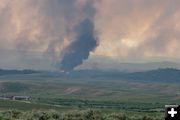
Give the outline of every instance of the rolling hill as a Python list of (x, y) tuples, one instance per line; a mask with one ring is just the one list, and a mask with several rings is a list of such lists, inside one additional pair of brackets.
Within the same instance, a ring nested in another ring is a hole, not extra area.
[[(168, 82), (179, 83), (180, 81), (180, 70), (172, 68), (160, 68), (162, 69), (157, 69), (153, 70), (138, 72), (124, 72), (115, 70), (110, 71), (94, 70), (80, 70), (72, 71), (68, 73), (58, 72), (45, 72), (41, 71), (25, 70), (6, 70), (0, 69), (0, 76), (7, 76), (7, 78), (10, 74), (12, 78), (13, 76), (11, 75), (22, 75), (27, 76), (32, 74), (33, 75), (41, 77), (57, 77), (64, 78), (79, 79), (81, 78), (86, 79), (107, 80), (105, 79), (118, 80), (133, 80), (149, 82)], [(33, 77), (31, 76), (30, 76), (31, 78)]]
[[(180, 70), (171, 68), (161, 68), (163, 69), (149, 70), (151, 71), (134, 72), (127, 72), (113, 71), (109, 71), (91, 70), (86, 70), (74, 71), (67, 74), (60, 73), (59, 75), (61, 76), (73, 78), (86, 78), (101, 79), (125, 80), (135, 80), (139, 81), (156, 82), (170, 82), (179, 83), (180, 81)], [(56, 74), (58, 74), (57, 72)]]
[(38, 71), (30, 70), (10, 70), (0, 69), (0, 75), (11, 75), (24, 74), (29, 74), (40, 73)]

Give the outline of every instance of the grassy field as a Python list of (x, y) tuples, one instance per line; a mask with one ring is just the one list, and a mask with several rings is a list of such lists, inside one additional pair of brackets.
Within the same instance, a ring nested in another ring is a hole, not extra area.
[(36, 98), (40, 97), (41, 98), (59, 98), (74, 99), (78, 98), (85, 100), (105, 100), (109, 101), (109, 100), (125, 102), (136, 102), (159, 103), (175, 103), (180, 101), (180, 84), (159, 83), (151, 82), (153, 83), (147, 82), (140, 82), (121, 80), (101, 80), (93, 78), (94, 79), (76, 79), (56, 77), (38, 75), (34, 74), (36, 75), (3, 76), (0, 77), (0, 95), (25, 95), (30, 96)]
[(164, 116), (163, 112), (151, 111), (136, 111), (119, 109), (109, 108), (92, 108), (86, 107), (82, 108), (70, 106), (56, 106), (44, 104), (32, 103), (28, 103), (17, 101), (4, 100), (0, 100), (0, 120), (163, 120)]
[[(44, 110), (48, 115), (49, 111), (54, 111), (55, 113), (70, 114), (71, 116), (72, 112), (76, 114), (83, 114), (87, 112), (87, 110), (91, 110), (94, 112), (101, 112), (102, 116), (111, 115), (118, 117), (119, 114), (124, 115), (131, 118), (137, 115), (137, 119), (138, 118), (146, 116), (155, 116), (153, 119), (159, 118), (156, 116), (161, 116), (160, 118), (162, 119), (164, 115), (164, 105), (169, 104), (180, 104), (180, 84), (175, 84), (161, 83), (140, 81), (142, 82), (135, 81), (117, 80), (113, 80), (89, 79), (91, 78), (85, 79), (73, 78), (54, 76), (49, 76), (42, 74), (33, 74), (31, 75), (24, 75), (0, 76), (0, 96), (5, 95), (20, 95), (31, 96), (32, 100), (28, 103), (18, 101), (0, 100), (0, 109), (1, 113), (8, 111), (16, 110), (20, 111), (24, 115), (30, 113), (34, 114), (33, 111), (37, 109), (40, 113)], [(121, 120), (120, 118), (116, 120)]]

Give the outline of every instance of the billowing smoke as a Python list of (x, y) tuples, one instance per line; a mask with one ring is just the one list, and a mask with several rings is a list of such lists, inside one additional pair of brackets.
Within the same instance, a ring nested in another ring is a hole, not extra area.
[(75, 40), (68, 45), (63, 51), (63, 55), (62, 60), (60, 64), (60, 69), (64, 71), (70, 71), (74, 69), (77, 66), (83, 63), (84, 60), (88, 59), (89, 56), (91, 51), (93, 51), (98, 45), (97, 37), (96, 36), (95, 32), (95, 28), (93, 19), (95, 14), (95, 10), (92, 3), (86, 3), (86, 4), (84, 7), (84, 11), (86, 15), (86, 16), (76, 27), (75, 25), (74, 31), (76, 35)]
[[(105, 66), (110, 66), (115, 63), (108, 60), (108, 63), (97, 62), (102, 61), (101, 58), (107, 58), (114, 59), (120, 62), (141, 62), (165, 60), (166, 61), (175, 61), (179, 62), (180, 56), (178, 56), (180, 53), (178, 50), (180, 47), (180, 0), (153, 0), (20, 0), (0, 0), (0, 68), (17, 69), (25, 69), (56, 70), (63, 69), (67, 71), (72, 69), (87, 68), (86, 66), (94, 60), (93, 63), (99, 63), (96, 65)], [(98, 32), (98, 44), (97, 42), (95, 30)], [(83, 61), (83, 65), (77, 66), (82, 63)], [(85, 59), (89, 56), (88, 60)]]

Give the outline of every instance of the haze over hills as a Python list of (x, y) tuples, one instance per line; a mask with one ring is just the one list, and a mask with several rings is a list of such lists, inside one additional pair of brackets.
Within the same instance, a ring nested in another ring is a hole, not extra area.
[(10, 70), (0, 69), (0, 73), (1, 77), (3, 75), (11, 75), (24, 74), (31, 74), (38, 73), (41, 71), (27, 70)]
[(115, 70), (109, 71), (97, 70), (80, 70), (72, 71), (68, 73), (62, 72), (54, 72), (42, 71), (24, 70), (0, 70), (0, 76), (4, 76), (9, 77), (9, 76), (13, 77), (13, 75), (18, 75), (26, 77), (26, 76), (31, 78), (32, 76), (36, 78), (37, 77), (51, 77), (60, 78), (67, 79), (65, 78), (76, 79), (82, 79), (101, 80), (128, 80), (150, 82), (157, 82), (180, 83), (180, 70), (172, 68), (163, 68), (159, 69), (149, 70), (147, 71), (135, 72), (119, 71)]
[(180, 63), (176, 62), (167, 61), (159, 62), (151, 62), (137, 63), (123, 62), (125, 63), (121, 62), (120, 62), (110, 59), (105, 59), (101, 58), (103, 59), (99, 59), (99, 61), (89, 62), (84, 63), (82, 66), (78, 67), (78, 69), (91, 69), (108, 70), (115, 70), (131, 72), (145, 71), (150, 70), (162, 68), (169, 68), (180, 69)]
[(113, 71), (109, 71), (91, 70), (86, 70), (74, 71), (64, 75), (62, 76), (73, 78), (80, 78), (89, 79), (87, 78), (94, 80), (92, 79), (101, 80), (129, 80), (136, 81), (153, 82), (168, 82), (179, 83), (180, 81), (180, 70), (171, 68), (160, 68), (162, 69), (157, 69), (153, 70), (138, 72), (127, 72)]
[[(165, 61), (161, 60), (154, 60), (154, 62), (150, 62), (144, 61), (146, 62), (141, 61), (137, 62), (138, 61), (133, 62), (129, 61), (125, 61), (113, 59), (106, 57), (98, 57), (89, 58), (89, 60), (85, 61), (83, 64), (75, 68), (78, 69), (91, 69), (110, 70), (130, 71), (132, 72), (141, 71), (151, 70), (161, 68), (173, 68), (180, 69), (180, 63), (178, 62), (178, 58), (177, 60), (169, 60)], [(16, 51), (9, 50), (8, 53), (6, 50), (6, 52), (0, 49), (0, 55), (4, 55), (3, 56), (0, 61), (0, 68), (5, 69), (24, 69), (43, 70), (48, 70), (52, 71), (57, 69), (57, 66), (51, 61), (49, 57), (43, 58), (45, 57), (41, 54), (43, 53), (34, 52), (36, 53), (27, 53), (24, 58), (23, 56), (24, 62), (14, 57), (14, 54), (16, 54)], [(37, 56), (32, 58), (31, 57), (31, 56)]]

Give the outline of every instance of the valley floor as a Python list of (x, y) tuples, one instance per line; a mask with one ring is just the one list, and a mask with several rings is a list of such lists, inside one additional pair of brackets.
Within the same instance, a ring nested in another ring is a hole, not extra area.
[(172, 103), (180, 104), (180, 84), (161, 83), (141, 81), (117, 80), (102, 80), (94, 78), (90, 78), (84, 79), (76, 78), (72, 79), (67, 77), (63, 77), (47, 76), (40, 74), (34, 74), (32, 75), (20, 75), (4, 76), (0, 76), (0, 96), (29, 96), (32, 98), (28, 101), (10, 100), (0, 100), (0, 120), (15, 120), (13, 119), (20, 120), (60, 120), (115, 120), (160, 120), (164, 119), (164, 106), (167, 104), (174, 104)]

